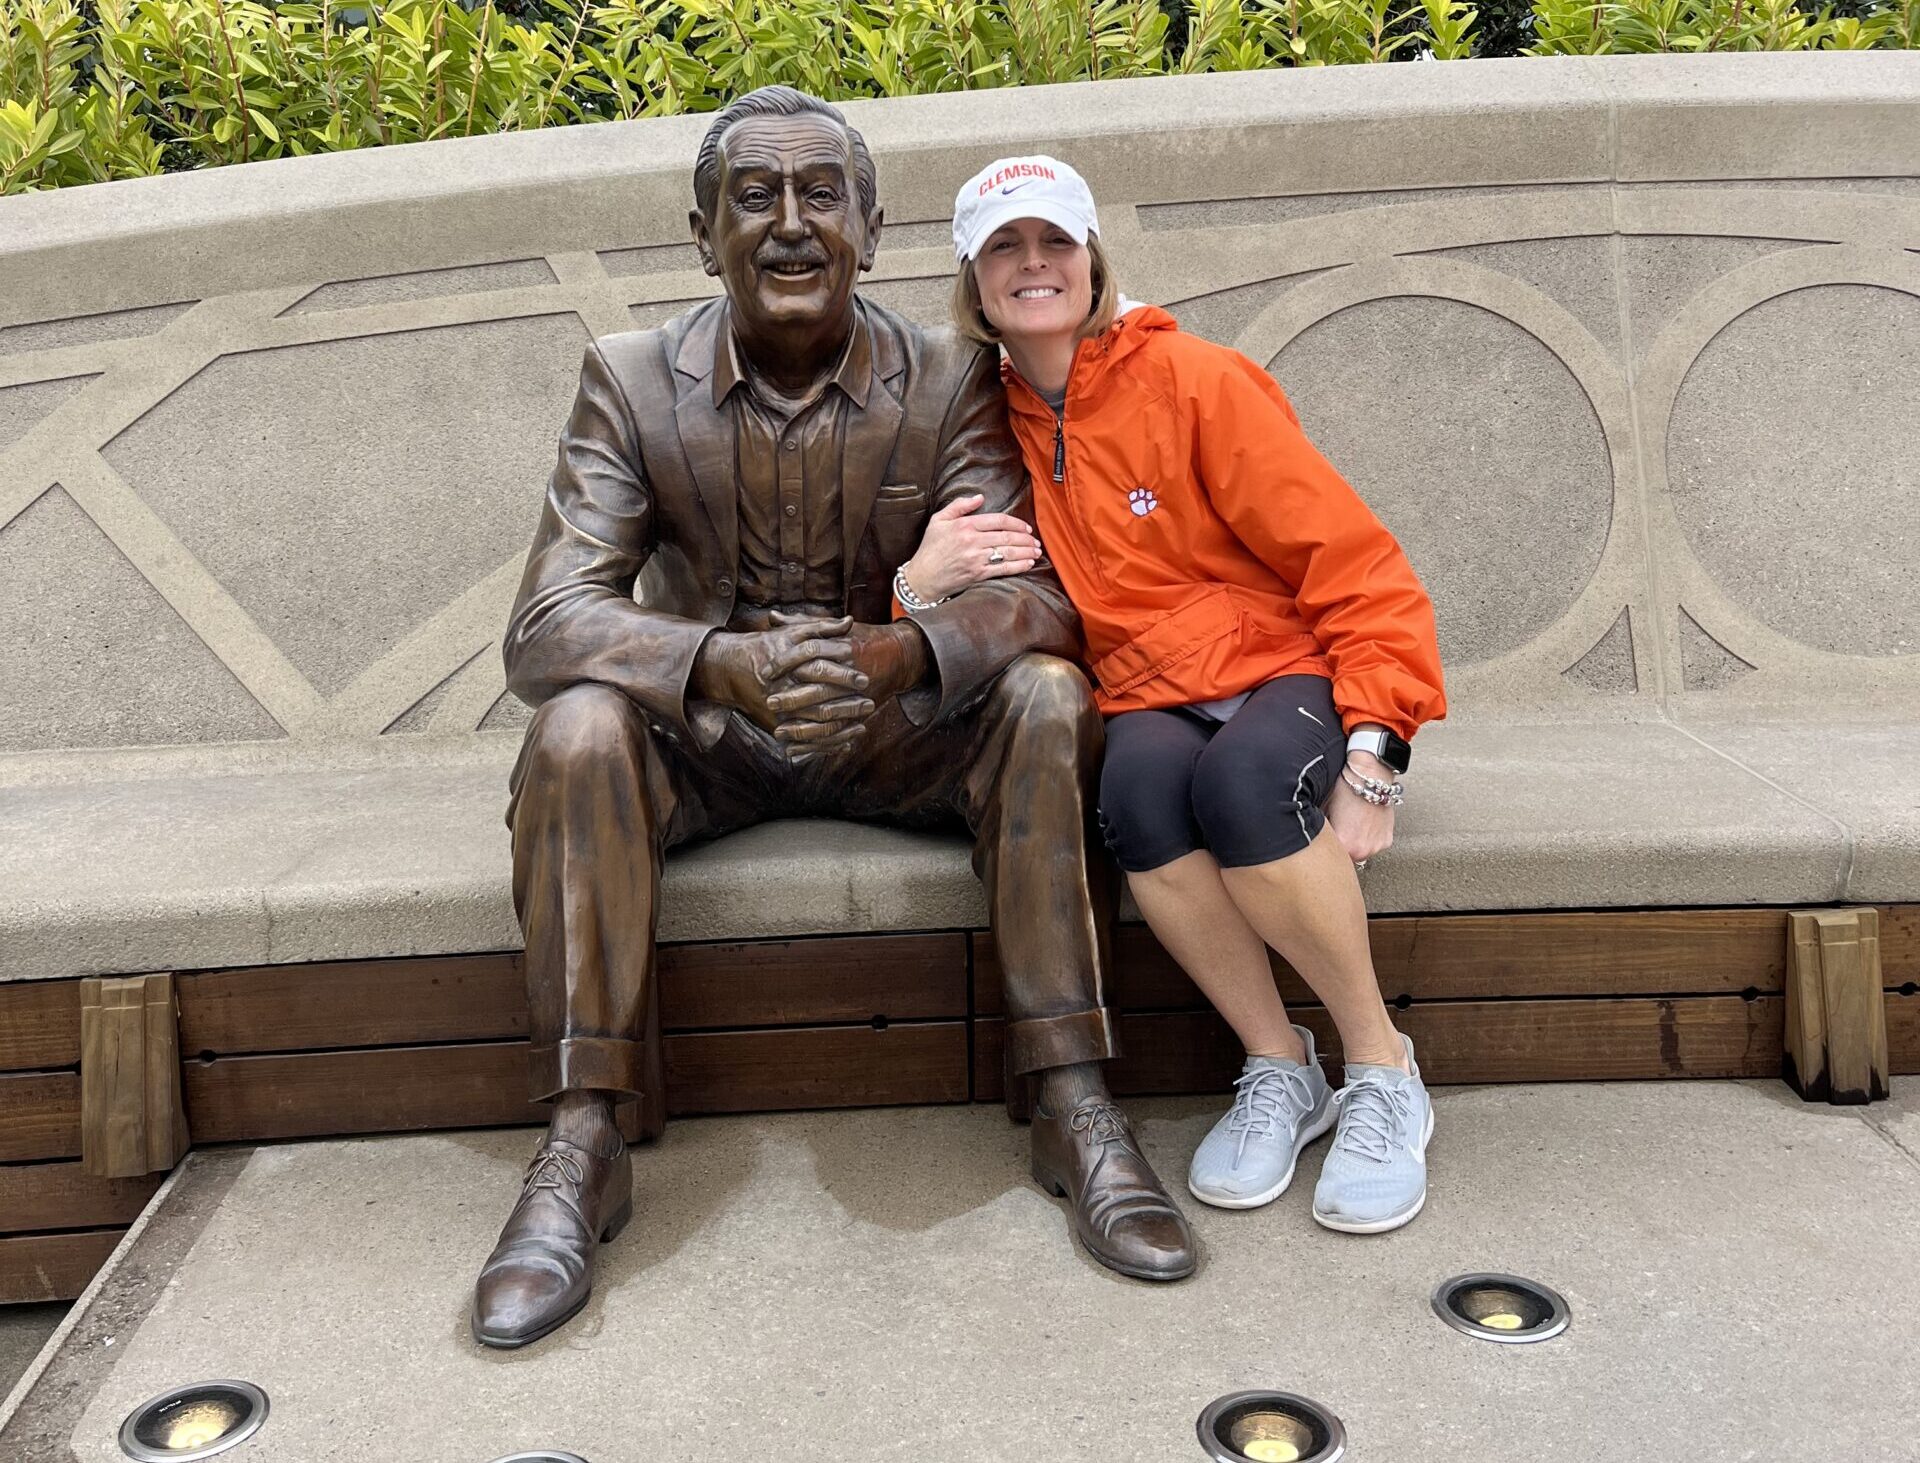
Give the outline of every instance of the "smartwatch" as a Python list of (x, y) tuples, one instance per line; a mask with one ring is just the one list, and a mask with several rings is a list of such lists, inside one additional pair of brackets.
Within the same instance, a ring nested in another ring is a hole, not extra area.
[(1347, 739), (1347, 752), (1364, 751), (1378, 758), (1397, 774), (1405, 774), (1410, 763), (1411, 751), (1409, 743), (1385, 727), (1375, 725), (1358, 729), (1350, 733)]

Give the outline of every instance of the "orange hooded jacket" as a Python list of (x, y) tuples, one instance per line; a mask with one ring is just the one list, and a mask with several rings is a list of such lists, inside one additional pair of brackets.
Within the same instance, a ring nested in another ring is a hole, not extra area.
[(1183, 333), (1165, 310), (1135, 305), (1099, 337), (1080, 342), (1073, 359), (1061, 430), (1053, 409), (1005, 365), (1011, 421), (1033, 481), (1040, 539), (1081, 617), (1100, 709), (1108, 715), (1235, 696), (1282, 674), (1327, 674), (1345, 727), (1378, 722), (1405, 738), (1446, 711), (1432, 603), (1395, 539), (1333, 467), (1310, 445), (1281, 387), (1246, 356)]

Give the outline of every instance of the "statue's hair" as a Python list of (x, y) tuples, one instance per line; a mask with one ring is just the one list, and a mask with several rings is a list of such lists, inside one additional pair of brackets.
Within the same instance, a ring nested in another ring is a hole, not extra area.
[(818, 115), (831, 119), (845, 131), (850, 142), (862, 215), (871, 215), (877, 203), (877, 178), (875, 166), (862, 135), (848, 124), (841, 110), (829, 103), (785, 85), (769, 85), (739, 97), (716, 115), (705, 136), (697, 156), (694, 174), (695, 205), (710, 221), (714, 216), (720, 182), (720, 155), (726, 133), (739, 122), (754, 117)]

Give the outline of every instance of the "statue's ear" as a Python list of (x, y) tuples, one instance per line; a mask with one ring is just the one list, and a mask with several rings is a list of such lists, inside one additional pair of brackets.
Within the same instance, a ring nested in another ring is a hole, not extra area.
[(689, 221), (694, 243), (705, 273), (712, 277), (718, 277), (721, 271), (712, 243), (708, 223), (702, 211), (696, 207), (689, 213)]
[(879, 241), (884, 219), (884, 209), (877, 205), (869, 214), (866, 221), (865, 240), (860, 262), (860, 268), (863, 272), (870, 271), (874, 266)]

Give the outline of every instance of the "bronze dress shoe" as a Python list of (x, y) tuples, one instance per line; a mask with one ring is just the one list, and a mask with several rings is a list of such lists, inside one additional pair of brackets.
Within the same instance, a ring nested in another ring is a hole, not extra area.
[(549, 1136), (530, 1163), (522, 1193), (476, 1283), (472, 1317), (472, 1334), (483, 1346), (506, 1349), (521, 1347), (542, 1337), (572, 1318), (584, 1305), (591, 1291), (593, 1261), (599, 1244), (613, 1239), (630, 1219), (633, 1207), (631, 1161), (624, 1145), (612, 1157), (602, 1157), (566, 1141)]
[(1073, 1223), (1082, 1245), (1101, 1263), (1125, 1275), (1148, 1280), (1178, 1280), (1192, 1273), (1196, 1264), (1193, 1238), (1186, 1219), (1167, 1194), (1134, 1141), (1125, 1116), (1108, 1100), (1090, 1097), (1059, 1117), (1036, 1108), (1031, 1125), (1033, 1179), (1052, 1194), (1067, 1197), (1073, 1206)]

